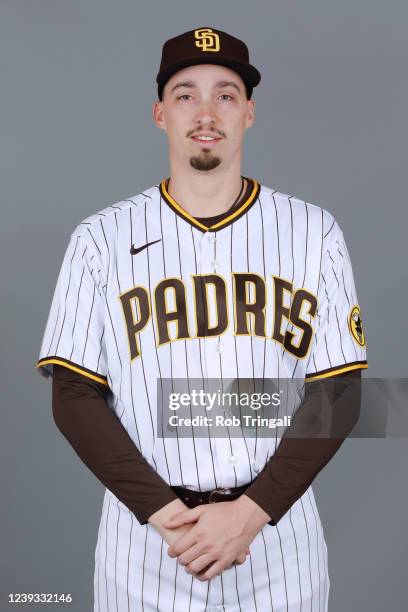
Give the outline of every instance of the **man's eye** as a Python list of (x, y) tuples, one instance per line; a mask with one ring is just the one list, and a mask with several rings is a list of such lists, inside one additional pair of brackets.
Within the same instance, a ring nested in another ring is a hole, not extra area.
[(221, 94), (221, 97), (227, 97), (231, 99), (233, 99), (233, 97), (229, 94)]
[(190, 97), (190, 95), (188, 94), (183, 94), (177, 98), (179, 99), (186, 98), (186, 97)]

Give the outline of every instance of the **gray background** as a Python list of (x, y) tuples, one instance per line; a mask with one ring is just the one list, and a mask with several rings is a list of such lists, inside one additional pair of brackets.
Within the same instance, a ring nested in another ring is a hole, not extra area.
[[(334, 214), (343, 229), (350, 252), (368, 341), (369, 376), (376, 377), (406, 377), (407, 305), (406, 227), (408, 218), (406, 198), (407, 146), (407, 3), (391, 1), (284, 2), (228, 0), (202, 3), (60, 0), (28, 2), (0, 0), (1, 124), (1, 271), (2, 505), (1, 610), (6, 610), (8, 592), (72, 592), (75, 602), (70, 610), (89, 612), (92, 605), (93, 558), (104, 488), (83, 465), (56, 428), (51, 414), (51, 387), (34, 370), (56, 280), (71, 230), (87, 215), (137, 193), (168, 176), (167, 140), (151, 119), (151, 106), (156, 94), (155, 79), (163, 40), (187, 30), (207, 25), (226, 30), (248, 42), (252, 60), (262, 73), (261, 85), (253, 92), (257, 102), (255, 126), (246, 133), (243, 172), (271, 187), (322, 206)], [(330, 612), (398, 612), (407, 609), (406, 569), (407, 523), (407, 440), (347, 440), (331, 463), (321, 472), (314, 486), (328, 544), (331, 581)]]

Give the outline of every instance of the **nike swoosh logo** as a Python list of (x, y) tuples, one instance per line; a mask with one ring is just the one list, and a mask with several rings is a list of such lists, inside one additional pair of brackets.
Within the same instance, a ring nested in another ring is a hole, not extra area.
[(160, 239), (145, 244), (140, 247), (135, 248), (133, 244), (132, 244), (130, 249), (130, 253), (133, 255), (137, 254), (145, 249), (151, 245), (152, 245), (162, 240)]

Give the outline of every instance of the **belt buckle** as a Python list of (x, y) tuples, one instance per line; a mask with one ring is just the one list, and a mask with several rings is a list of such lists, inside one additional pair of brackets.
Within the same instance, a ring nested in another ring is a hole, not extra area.
[(212, 498), (213, 494), (216, 493), (220, 493), (227, 494), (231, 492), (231, 489), (229, 488), (219, 488), (211, 491), (209, 495), (209, 503), (216, 503), (216, 501), (213, 501)]

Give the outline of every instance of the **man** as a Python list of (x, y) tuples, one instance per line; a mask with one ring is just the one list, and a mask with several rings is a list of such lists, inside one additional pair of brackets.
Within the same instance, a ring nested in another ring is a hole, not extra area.
[[(167, 133), (171, 176), (135, 196), (112, 205), (81, 221), (72, 233), (59, 276), (37, 365), (45, 375), (54, 374), (53, 407), (57, 424), (83, 459), (106, 486), (95, 556), (95, 610), (327, 610), (329, 587), (326, 543), (310, 483), (352, 428), (348, 426), (333, 440), (295, 439), (256, 435), (215, 435), (159, 436), (157, 412), (165, 381), (220, 380), (271, 380), (291, 382), (292, 397), (285, 407), (287, 414), (313, 416), (316, 405), (335, 405), (315, 400), (317, 381), (359, 374), (367, 366), (365, 340), (349, 256), (340, 226), (328, 211), (272, 189), (241, 174), (244, 132), (254, 124), (256, 110), (251, 90), (261, 82), (258, 70), (250, 64), (247, 47), (241, 40), (213, 28), (199, 28), (166, 41), (157, 78), (159, 100), (152, 105), (155, 124)], [(347, 405), (347, 384), (338, 381), (334, 395)], [(310, 389), (300, 411), (305, 380)], [(106, 469), (107, 452), (116, 457)], [(300, 437), (308, 427), (294, 426)], [(115, 455), (111, 437), (118, 441)], [(111, 411), (102, 413), (104, 401)]]

